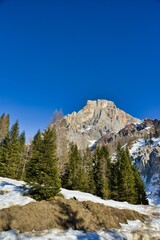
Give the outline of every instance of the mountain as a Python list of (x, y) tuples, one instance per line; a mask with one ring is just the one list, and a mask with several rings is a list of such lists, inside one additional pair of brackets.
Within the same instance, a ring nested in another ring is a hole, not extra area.
[(62, 174), (67, 160), (66, 152), (67, 152), (66, 146), (71, 142), (76, 143), (79, 149), (84, 149), (89, 146), (92, 151), (94, 151), (97, 145), (107, 145), (110, 153), (114, 157), (118, 142), (123, 146), (128, 145), (133, 163), (137, 166), (146, 185), (147, 194), (150, 201), (150, 203), (159, 204), (160, 202), (160, 139), (157, 138), (160, 132), (160, 120), (152, 120), (147, 118), (142, 121), (136, 118), (135, 118), (116, 107), (116, 106), (113, 102), (105, 100), (99, 100), (93, 101), (89, 100), (84, 108), (79, 111), (78, 113), (74, 112), (65, 116), (56, 122), (55, 125), (57, 133), (57, 141), (59, 160), (60, 170)]
[(98, 140), (107, 134), (114, 132), (118, 132), (128, 124), (133, 123), (137, 123), (141, 121), (139, 119), (135, 118), (116, 107), (116, 106), (112, 101), (102, 100), (97, 100), (93, 101), (89, 100), (84, 108), (77, 113), (75, 112), (67, 115), (56, 123), (57, 134), (58, 136), (65, 132), (68, 141), (76, 143), (79, 149), (83, 149), (94, 144)]

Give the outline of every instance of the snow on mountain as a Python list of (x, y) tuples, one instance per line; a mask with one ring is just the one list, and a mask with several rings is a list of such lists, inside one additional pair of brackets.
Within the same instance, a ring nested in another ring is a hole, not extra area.
[(156, 204), (156, 205), (160, 204), (160, 138), (153, 138), (149, 140), (145, 139), (140, 139), (134, 142), (130, 150), (130, 155), (131, 153), (132, 160), (134, 163), (138, 168), (144, 181), (146, 188), (147, 196), (150, 204)]

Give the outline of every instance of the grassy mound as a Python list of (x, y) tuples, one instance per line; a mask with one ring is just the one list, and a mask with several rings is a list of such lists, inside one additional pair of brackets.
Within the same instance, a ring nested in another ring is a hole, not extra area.
[(146, 220), (146, 216), (135, 211), (120, 209), (104, 206), (103, 204), (95, 203), (89, 201), (79, 202), (73, 199), (68, 200), (61, 197), (56, 197), (55, 199), (48, 201), (32, 202), (24, 206), (13, 206), (9, 208), (0, 211), (0, 231), (3, 231), (13, 229), (17, 229), (21, 232), (29, 232), (33, 230), (40, 231), (47, 229), (57, 228), (62, 229), (66, 229), (71, 228), (79, 230), (97, 230), (104, 229), (119, 228), (121, 223), (126, 223), (127, 220), (134, 220), (138, 219), (142, 221)]

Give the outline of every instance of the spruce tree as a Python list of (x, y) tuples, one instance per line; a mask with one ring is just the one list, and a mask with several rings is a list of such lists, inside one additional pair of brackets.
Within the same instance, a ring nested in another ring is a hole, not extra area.
[[(47, 199), (56, 195), (60, 190), (60, 185), (61, 187), (57, 164), (56, 147), (56, 138), (55, 129), (50, 127), (48, 127), (48, 129), (44, 131), (42, 138), (39, 130), (34, 139), (32, 149), (32, 155), (29, 165), (28, 163), (27, 171), (26, 175), (27, 179), (31, 186), (33, 196), (38, 200)], [(30, 171), (32, 167), (34, 169), (29, 174), (29, 169)]]
[(19, 151), (20, 155), (18, 166), (17, 175), (17, 179), (23, 179), (25, 168), (25, 149), (26, 151), (25, 147), (25, 143), (26, 139), (25, 136), (25, 132), (22, 132), (19, 137), (19, 139), (20, 153)]
[(103, 147), (97, 147), (97, 148), (94, 155), (94, 178), (96, 186), (96, 195), (97, 195), (105, 199), (108, 199), (110, 196), (109, 182), (110, 174), (110, 166), (109, 162), (110, 162), (108, 150), (106, 146), (101, 146)]
[(136, 198), (135, 183), (134, 174), (131, 161), (129, 155), (128, 149), (127, 148), (121, 150), (121, 158), (120, 173), (120, 177), (119, 194), (119, 200), (122, 201), (127, 201), (131, 203), (135, 203), (136, 202)]
[(76, 144), (71, 143), (70, 145), (69, 154), (69, 159), (68, 168), (67, 173), (68, 171), (67, 178), (67, 188), (75, 190), (87, 191), (88, 187), (87, 176), (80, 152)]
[(9, 169), (8, 170), (9, 166), (8, 168), (9, 164), (9, 144), (10, 140), (9, 135), (9, 131), (7, 135), (3, 140), (0, 146), (0, 176), (3, 177), (8, 177)]
[(42, 152), (42, 135), (39, 129), (34, 137), (30, 147), (30, 158), (27, 164), (26, 165), (26, 181), (32, 184), (32, 185), (36, 184), (39, 173), (40, 175), (40, 171), (39, 167), (41, 159)]
[(121, 167), (121, 146), (122, 145), (118, 144), (116, 154), (116, 159), (113, 163), (112, 161), (111, 168), (111, 175), (112, 177), (110, 178), (111, 194), (111, 198), (118, 201), (119, 199), (119, 189), (120, 183), (121, 169), (120, 165)]
[(17, 178), (18, 176), (18, 165), (20, 161), (20, 150), (19, 133), (19, 124), (17, 120), (16, 122), (12, 127), (10, 131), (10, 138), (8, 150), (9, 157), (8, 168), (8, 177), (13, 178)]
[(85, 170), (87, 178), (87, 192), (94, 194), (95, 194), (95, 187), (94, 174), (93, 161), (91, 152), (89, 148), (87, 148), (84, 153), (83, 160), (83, 165), (85, 166)]
[(135, 180), (136, 196), (136, 204), (141, 204), (148, 205), (148, 202), (145, 190), (145, 187), (140, 175), (140, 174), (137, 168), (135, 168), (134, 170), (133, 168)]

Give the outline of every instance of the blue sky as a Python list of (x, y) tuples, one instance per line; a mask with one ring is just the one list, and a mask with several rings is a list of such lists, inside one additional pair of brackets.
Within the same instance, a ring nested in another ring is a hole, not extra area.
[(0, 0), (0, 113), (5, 112), (11, 114), (11, 123), (19, 118), (21, 129), (25, 130), (28, 138), (34, 135), (39, 127), (42, 131), (51, 119), (53, 113), (56, 108), (62, 108), (65, 114), (77, 111), (83, 107), (88, 99), (106, 99), (114, 101), (118, 107), (126, 111), (132, 115), (142, 119), (146, 117), (155, 118), (160, 118), (160, 0), (154, 0), (75, 0)]

